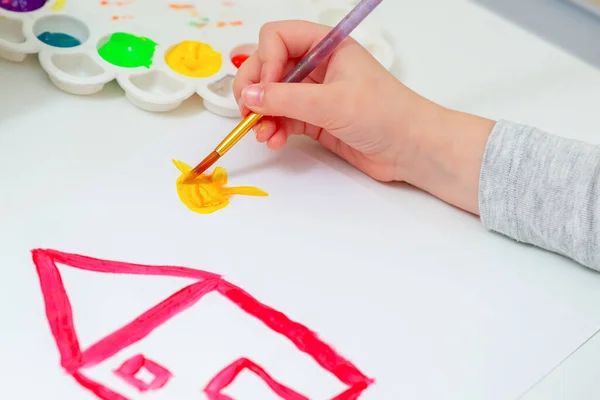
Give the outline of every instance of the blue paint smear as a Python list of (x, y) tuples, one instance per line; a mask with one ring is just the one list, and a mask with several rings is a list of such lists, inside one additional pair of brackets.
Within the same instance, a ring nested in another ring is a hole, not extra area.
[(64, 33), (60, 33), (42, 32), (37, 38), (41, 41), (46, 44), (54, 47), (65, 48), (75, 47), (81, 45), (81, 41), (74, 37), (70, 35)]

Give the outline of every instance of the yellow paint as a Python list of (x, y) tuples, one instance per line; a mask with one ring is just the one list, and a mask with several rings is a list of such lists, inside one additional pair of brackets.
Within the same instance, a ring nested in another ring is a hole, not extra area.
[(59, 11), (63, 9), (66, 5), (66, 0), (56, 0), (52, 6), (50, 8), (51, 11)]
[(227, 173), (225, 169), (221, 167), (216, 167), (214, 171), (209, 175), (202, 175), (189, 183), (183, 183), (183, 180), (192, 169), (189, 165), (177, 160), (172, 161), (182, 174), (176, 181), (177, 192), (180, 199), (191, 211), (202, 214), (208, 214), (223, 208), (229, 204), (229, 200), (232, 195), (261, 196), (268, 196), (267, 193), (257, 188), (248, 186), (238, 187), (226, 187), (228, 179)]
[(183, 75), (191, 77), (200, 78), (208, 77), (214, 75), (221, 69), (222, 63), (222, 55), (214, 50), (210, 45), (200, 42), (187, 40), (178, 44), (165, 56), (165, 60), (171, 69)]

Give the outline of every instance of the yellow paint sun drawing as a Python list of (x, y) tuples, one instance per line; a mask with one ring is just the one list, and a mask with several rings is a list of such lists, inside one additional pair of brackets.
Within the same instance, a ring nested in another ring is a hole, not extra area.
[(180, 172), (182, 173), (176, 182), (177, 192), (180, 199), (191, 211), (202, 214), (207, 214), (212, 213), (225, 207), (229, 204), (229, 200), (232, 195), (261, 196), (268, 196), (267, 193), (257, 188), (249, 186), (227, 187), (228, 178), (226, 170), (221, 167), (216, 167), (210, 175), (203, 174), (194, 180), (188, 183), (182, 183), (187, 175), (192, 169), (192, 167), (178, 160), (173, 160), (173, 162)]

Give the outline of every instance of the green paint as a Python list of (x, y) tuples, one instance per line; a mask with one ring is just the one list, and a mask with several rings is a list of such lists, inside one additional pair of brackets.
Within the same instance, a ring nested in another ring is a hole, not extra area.
[(117, 32), (112, 34), (107, 42), (98, 49), (99, 55), (106, 61), (114, 65), (127, 68), (145, 67), (148, 68), (151, 66), (154, 53), (157, 43), (147, 38), (121, 32)]

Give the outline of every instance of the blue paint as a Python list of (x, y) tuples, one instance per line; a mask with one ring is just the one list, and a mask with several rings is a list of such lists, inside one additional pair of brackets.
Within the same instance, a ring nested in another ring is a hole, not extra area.
[(63, 33), (58, 33), (44, 32), (37, 36), (39, 40), (48, 45), (55, 47), (66, 48), (75, 47), (81, 45), (81, 41), (74, 37), (70, 35)]

